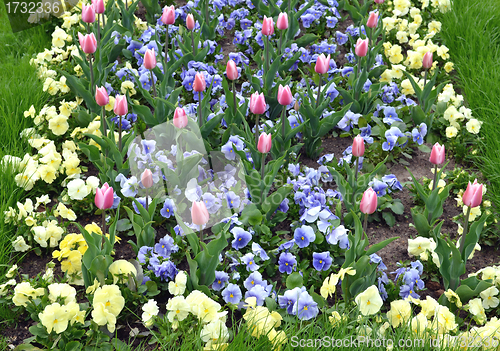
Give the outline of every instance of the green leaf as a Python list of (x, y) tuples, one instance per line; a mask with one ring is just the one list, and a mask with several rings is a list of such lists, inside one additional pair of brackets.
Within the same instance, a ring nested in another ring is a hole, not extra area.
[(389, 212), (382, 212), (382, 216), (387, 224), (388, 225), (391, 227), (393, 227), (395, 224), (395, 218), (393, 214)]
[(418, 149), (421, 151), (425, 153), (430, 153), (431, 151), (431, 150), (427, 145), (423, 144), (421, 145), (420, 146), (419, 144)]
[(81, 349), (81, 343), (78, 341), (71, 341), (66, 344), (65, 351), (76, 351)]
[(404, 205), (399, 201), (394, 200), (394, 202), (389, 206), (394, 213), (400, 215), (404, 213)]
[(286, 281), (286, 285), (287, 289), (293, 289), (297, 287), (302, 287), (303, 285), (303, 277), (297, 272), (295, 272), (293, 273), (287, 277)]
[(399, 239), (399, 237), (394, 237), (385, 240), (379, 243), (373, 245), (366, 251), (366, 255), (370, 255), (377, 252), (386, 246), (393, 241)]

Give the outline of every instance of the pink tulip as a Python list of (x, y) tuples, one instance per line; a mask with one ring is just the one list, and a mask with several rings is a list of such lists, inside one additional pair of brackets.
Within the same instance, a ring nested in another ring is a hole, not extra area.
[(161, 18), (162, 23), (166, 25), (170, 25), (174, 24), (175, 20), (175, 9), (173, 5), (171, 6), (166, 6), (163, 10), (163, 12)]
[(183, 108), (181, 108), (177, 107), (174, 113), (173, 122), (174, 126), (178, 128), (183, 128), (187, 126), (188, 122), (187, 116), (186, 113)]
[(264, 154), (269, 152), (271, 149), (272, 145), (271, 134), (266, 134), (265, 132), (261, 134), (258, 140), (258, 144), (257, 147), (258, 151)]
[(143, 186), (147, 189), (147, 188), (151, 188), (153, 185), (153, 177), (152, 173), (150, 169), (147, 169), (142, 173), (141, 178), (141, 182)]
[(379, 4), (383, 4), (385, 0), (374, 0), (375, 3)]
[(291, 103), (293, 99), (291, 91), (288, 85), (287, 84), (284, 88), (280, 83), (278, 90), (278, 94), (277, 99), (280, 105), (286, 106), (290, 104), (292, 104)]
[(422, 65), (424, 69), (429, 69), (432, 67), (433, 61), (433, 53), (429, 51), (424, 54)]
[(201, 73), (196, 73), (193, 85), (193, 90), (196, 92), (201, 92), (205, 90), (206, 88), (206, 83), (204, 75)]
[(112, 187), (109, 187), (108, 183), (106, 183), (101, 187), (103, 188), (97, 188), (96, 190), (95, 201), (95, 205), (100, 209), (108, 209), (112, 207), (114, 202), (113, 189)]
[(188, 14), (186, 18), (186, 26), (188, 30), (193, 30), (195, 27), (195, 22), (194, 18), (192, 14)]
[(238, 72), (236, 64), (234, 60), (230, 59), (231, 60), (228, 60), (226, 68), (226, 75), (229, 80), (236, 80), (238, 77)]
[(320, 74), (324, 74), (328, 72), (330, 65), (330, 53), (329, 55), (325, 57), (325, 55), (323, 53), (318, 56), (315, 67), (315, 71)]
[(104, 106), (108, 104), (109, 102), (109, 97), (106, 89), (103, 87), (100, 88), (96, 86), (95, 100), (99, 106)]
[(278, 17), (278, 19), (276, 25), (279, 30), (284, 30), (288, 28), (288, 18), (287, 13), (280, 13)]
[(358, 57), (362, 57), (366, 56), (368, 49), (368, 39), (363, 40), (360, 38), (358, 38), (355, 49), (355, 53)]
[(360, 209), (362, 213), (367, 214), (371, 214), (375, 212), (377, 208), (377, 196), (374, 190), (370, 187), (370, 188), (366, 190), (363, 194), (363, 196), (360, 205)]
[(78, 34), (79, 38), (79, 42), (82, 50), (85, 54), (92, 54), (96, 51), (97, 45), (97, 41), (93, 33), (89, 34), (83, 35), (79, 32)]
[(156, 58), (154, 48), (146, 50), (144, 57), (144, 67), (149, 70), (151, 70), (155, 68), (156, 66)]
[(465, 192), (464, 193), (462, 197), (462, 202), (463, 200), (464, 205), (468, 206), (472, 208), (476, 207), (480, 205), (482, 201), (482, 184), (477, 184), (477, 178), (471, 186), (470, 180), (469, 182)]
[(201, 226), (207, 223), (209, 219), (209, 214), (205, 204), (204, 201), (194, 201), (192, 205), (191, 214), (193, 224), (200, 226)]
[(261, 31), (263, 35), (271, 36), (274, 32), (274, 25), (273, 18), (264, 16), (263, 22), (262, 25), (262, 29)]
[(118, 95), (115, 100), (114, 108), (114, 112), (116, 115), (123, 116), (127, 114), (128, 112), (128, 108), (127, 99), (125, 95), (119, 96), (121, 95)]
[(262, 92), (260, 95), (256, 92), (251, 95), (250, 102), (250, 110), (253, 114), (257, 114), (258, 115), (263, 114), (266, 110), (266, 104), (264, 95)]
[(95, 13), (99, 14), (103, 14), (105, 12), (105, 8), (103, 0), (92, 0), (92, 5), (94, 6), (95, 12)]
[(378, 21), (378, 15), (379, 15), (378, 11), (373, 11), (375, 12), (371, 12), (367, 21), (367, 27), (372, 28), (373, 28), (377, 27)]
[(361, 157), (363, 156), (365, 151), (364, 140), (360, 135), (357, 135), (354, 139), (352, 147), (352, 155), (356, 157)]
[(443, 143), (442, 147), (439, 143), (436, 142), (433, 147), (431, 152), (429, 161), (433, 164), (435, 165), (439, 165), (444, 163), (445, 161), (445, 147)]
[(82, 6), (82, 11), (81, 18), (82, 16), (82, 21), (86, 23), (91, 23), (95, 22), (95, 13), (96, 13), (93, 5), (87, 5), (89, 6), (83, 5)]

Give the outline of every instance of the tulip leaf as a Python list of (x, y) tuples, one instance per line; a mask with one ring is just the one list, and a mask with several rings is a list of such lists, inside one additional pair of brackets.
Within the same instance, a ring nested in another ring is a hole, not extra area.
[(288, 276), (286, 280), (286, 286), (289, 290), (299, 287), (299, 288), (303, 286), (303, 277), (298, 272), (294, 272)]

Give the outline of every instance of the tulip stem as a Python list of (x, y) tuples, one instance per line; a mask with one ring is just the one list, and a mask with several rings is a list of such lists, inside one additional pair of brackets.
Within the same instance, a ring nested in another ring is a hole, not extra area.
[(125, 0), (126, 9), (128, 12), (128, 0)]
[(281, 56), (282, 54), (282, 42), (283, 32), (281, 29), (280, 34), (279, 48), (279, 52)]
[(235, 80), (232, 80), (232, 84), (233, 102), (233, 107), (234, 117), (232, 118), (236, 118), (237, 110), (237, 106), (236, 91)]
[(146, 211), (148, 211), (149, 204), (148, 199), (148, 192), (149, 192), (147, 188), (146, 191), (146, 203), (145, 201), (146, 207)]
[(259, 131), (259, 123), (260, 115), (258, 114), (256, 114), (256, 118), (255, 131), (255, 143), (256, 147), (258, 145)]
[(355, 202), (355, 193), (357, 186), (358, 169), (359, 165), (359, 157), (356, 157), (355, 170), (355, 180), (352, 195), (352, 202), (354, 208)]
[(367, 231), (368, 214), (369, 213), (365, 213), (363, 224), (363, 232), (366, 233)]
[(266, 74), (269, 70), (269, 47), (270, 43), (269, 40), (269, 36), (266, 35), (266, 44), (268, 45), (265, 45), (265, 69), (264, 76), (265, 78)]
[(102, 228), (103, 234), (102, 232), (103, 237), (103, 239), (106, 233), (106, 222), (105, 213), (105, 209), (103, 209), (102, 212)]
[[(463, 230), (462, 237), (460, 243), (460, 252), (463, 256), (464, 253), (463, 251), (464, 249), (465, 240), (468, 230), (468, 226), (469, 218), (471, 210), (471, 206), (468, 206), (467, 213), (465, 217), (464, 229)], [(463, 257), (466, 259), (467, 259), (467, 257)]]
[(122, 149), (122, 117), (120, 114), (119, 119), (119, 150), (121, 153)]
[(89, 66), (91, 81), (91, 95), (94, 96), (94, 78), (93, 74), (92, 59), (92, 54), (90, 54), (89, 57)]
[(102, 106), (101, 121), (101, 132), (104, 138), (105, 137), (107, 136), (106, 126), (105, 113), (105, 106)]
[(97, 44), (99, 48), (100, 46), (100, 18), (98, 14), (97, 19)]
[(195, 45), (194, 34), (194, 28), (191, 32), (192, 43), (193, 49), (193, 53), (196, 57), (197, 54)]
[[(203, 238), (202, 225), (200, 225), (199, 228), (200, 238), (200, 242), (203, 242)], [(201, 244), (200, 246), (200, 251), (201, 249)]]
[(103, 27), (105, 27), (106, 23), (105, 22), (105, 17), (103, 12), (102, 15), (101, 13), (103, 23)]
[(207, 26), (211, 25), (210, 24), (209, 11), (209, 0), (205, 0), (205, 18)]
[(322, 82), (322, 77), (320, 73), (319, 77), (319, 81), (317, 94), (316, 103), (316, 110), (319, 106), (320, 97)]
[(282, 145), (284, 148), (285, 138), (285, 130), (286, 112), (286, 106), (283, 106), (282, 115), (282, 143), (283, 141)]
[(156, 99), (157, 95), (154, 79), (152, 70), (150, 70), (152, 83), (153, 91), (153, 95)]
[(437, 169), (437, 165), (436, 163), (434, 170), (434, 178), (432, 190), (433, 192), (436, 189), (437, 185), (437, 173), (438, 173)]
[(199, 96), (198, 113), (198, 121), (200, 130), (203, 124), (202, 115), (201, 97), (201, 93), (198, 92)]
[(164, 71), (165, 77), (167, 74), (167, 69), (168, 51), (168, 43), (169, 39), (168, 30), (168, 25), (166, 25), (166, 30), (165, 45), (164, 49), (165, 55), (165, 64)]
[(261, 166), (261, 175), (262, 181), (264, 181), (265, 173), (265, 165), (266, 153), (262, 153)]

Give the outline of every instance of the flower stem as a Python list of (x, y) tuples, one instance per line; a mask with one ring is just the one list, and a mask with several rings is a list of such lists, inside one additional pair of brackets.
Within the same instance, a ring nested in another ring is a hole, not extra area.
[(168, 51), (168, 43), (169, 39), (168, 30), (168, 24), (166, 27), (166, 32), (165, 43), (164, 52), (165, 56), (164, 61), (165, 59), (164, 72), (166, 76), (167, 74), (167, 69)]
[(104, 12), (102, 15), (101, 13), (103, 23), (103, 27), (105, 27), (106, 26)]
[(105, 106), (102, 106), (101, 121), (101, 132), (104, 138), (105, 137), (107, 136), (105, 114)]
[(119, 150), (122, 151), (122, 117), (120, 114), (119, 119)]
[(103, 237), (105, 236), (106, 232), (107, 228), (106, 230), (106, 224), (105, 211), (103, 208), (102, 213), (102, 225)]
[(264, 76), (269, 70), (269, 47), (270, 43), (269, 40), (269, 36), (265, 36), (266, 38), (266, 44), (267, 44), (265, 48), (265, 68), (266, 68)]
[[(203, 238), (202, 225), (199, 226), (200, 242), (203, 242)], [(200, 251), (201, 249), (201, 244), (200, 246)]]
[(235, 80), (233, 80), (232, 83), (233, 102), (233, 107), (234, 117), (232, 118), (236, 118), (237, 111), (236, 94)]
[(97, 19), (97, 44), (99, 48), (100, 46), (100, 18), (98, 14)]
[[(465, 242), (466, 235), (468, 234), (468, 228), (470, 212), (471, 212), (471, 208), (472, 207), (468, 206), (467, 213), (465, 217), (464, 229), (463, 230), (462, 237), (460, 243), (460, 252), (463, 256), (463, 253)], [(467, 259), (467, 257), (464, 258)]]
[(320, 99), (321, 88), (322, 84), (322, 78), (320, 73), (319, 77), (319, 81), (317, 94), (316, 103), (316, 108), (318, 108)]
[(193, 31), (191, 31), (192, 44), (193, 48), (193, 55), (196, 55), (197, 53), (196, 46), (195, 48), (194, 33), (194, 28)]
[(363, 232), (366, 233), (367, 229), (368, 215), (366, 212), (365, 215), (363, 223)]
[(146, 203), (145, 201), (146, 207), (146, 211), (148, 211), (149, 204), (148, 197), (149, 193), (148, 195), (149, 192), (147, 188), (146, 190)]
[(282, 43), (283, 31), (280, 31), (280, 36), (279, 47), (279, 51), (282, 56)]
[(93, 74), (92, 59), (92, 54), (90, 54), (89, 57), (89, 66), (91, 81), (91, 93), (93, 97), (94, 95), (94, 78)]
[(437, 169), (437, 165), (436, 163), (434, 170), (434, 177), (432, 191), (434, 191), (437, 187), (437, 176), (438, 172)]
[(352, 195), (352, 204), (354, 208), (355, 202), (355, 198), (354, 198), (356, 189), (357, 187), (358, 168), (359, 166), (359, 157), (356, 157), (355, 172), (355, 180)]
[(258, 114), (256, 114), (256, 118), (255, 131), (255, 143), (256, 147), (258, 145), (259, 131), (259, 123), (260, 115)]
[(152, 83), (153, 91), (153, 96), (156, 97), (157, 97), (157, 94), (154, 80), (153, 75), (152, 69), (151, 71), (150, 69)]
[(261, 176), (262, 180), (264, 180), (265, 174), (265, 165), (266, 153), (262, 153), (261, 166)]
[(284, 147), (285, 137), (285, 130), (286, 112), (286, 106), (283, 106), (282, 113), (282, 140), (283, 144), (282, 144)]
[(201, 93), (197, 93), (200, 95), (199, 97), (198, 114), (198, 121), (200, 129), (201, 129), (202, 125), (203, 125), (202, 114), (201, 99)]

